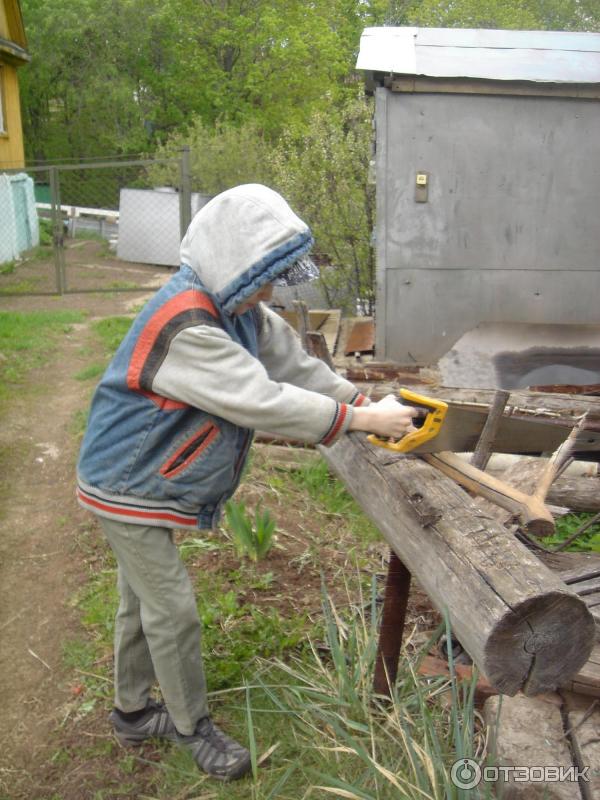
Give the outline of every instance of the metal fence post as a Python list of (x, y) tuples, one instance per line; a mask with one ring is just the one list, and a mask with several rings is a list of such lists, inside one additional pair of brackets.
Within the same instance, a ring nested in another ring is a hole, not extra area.
[(190, 147), (186, 145), (181, 149), (180, 172), (180, 192), (179, 196), (180, 202), (180, 238), (183, 239), (191, 221), (192, 216), (191, 199), (191, 170)]
[(53, 236), (53, 247), (57, 292), (62, 295), (66, 290), (66, 283), (64, 271), (63, 237), (64, 233), (63, 228), (61, 210), (59, 177), (58, 168), (52, 165), (49, 170), (51, 213)]

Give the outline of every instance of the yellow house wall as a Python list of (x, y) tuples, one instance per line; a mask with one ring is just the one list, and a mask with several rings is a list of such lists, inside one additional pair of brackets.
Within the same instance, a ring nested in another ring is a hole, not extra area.
[(6, 39), (10, 39), (8, 22), (6, 10), (3, 0), (0, 0), (0, 36)]
[(0, 72), (1, 92), (3, 105), (5, 133), (0, 133), (0, 168), (16, 168), (24, 166), (24, 152), (19, 90), (17, 78), (17, 70), (14, 66), (0, 62)]

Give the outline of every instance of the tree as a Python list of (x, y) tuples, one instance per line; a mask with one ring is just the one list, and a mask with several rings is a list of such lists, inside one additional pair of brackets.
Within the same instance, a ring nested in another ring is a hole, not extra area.
[(414, 4), (401, 3), (407, 24), (434, 27), (490, 28), (504, 29), (593, 31), (599, 29), (600, 21), (600, 9), (596, 0), (505, 0), (419, 0)]
[(315, 251), (318, 259), (324, 266), (321, 272), (321, 283), (330, 306), (343, 308), (350, 313), (374, 314), (375, 290), (375, 259), (371, 242), (375, 218), (375, 187), (369, 180), (370, 155), (372, 150), (372, 104), (362, 95), (347, 103), (338, 113), (314, 112), (303, 132), (299, 134), (292, 130), (285, 132), (273, 149), (271, 157), (274, 184), (312, 228), (316, 243)]
[(359, 79), (353, 68), (361, 28), (382, 18), (387, 4), (381, 0), (238, 0), (109, 0), (101, 4), (89, 0), (21, 0), (33, 58), (30, 66), (23, 71), (22, 90), (28, 158), (46, 159), (81, 158), (102, 155), (155, 150), (172, 132), (185, 130), (197, 116), (207, 125), (224, 122), (240, 124), (251, 119), (272, 137), (291, 125), (301, 128), (314, 109), (340, 105)]
[[(207, 126), (199, 119), (183, 134), (175, 134), (157, 154), (166, 157), (187, 142), (191, 146), (192, 186), (196, 191), (215, 194), (240, 183), (253, 182), (266, 183), (281, 192), (311, 228), (316, 240), (315, 254), (322, 267), (321, 284), (329, 304), (355, 313), (358, 303), (364, 313), (373, 313), (375, 268), (371, 239), (374, 223), (374, 186), (368, 181), (372, 134), (372, 104), (360, 92), (338, 109), (314, 110), (300, 131), (292, 122), (276, 140), (269, 140), (253, 120), (238, 126), (222, 123), (213, 127)], [(156, 165), (151, 174), (155, 184), (177, 185), (178, 177), (175, 168), (168, 165)]]

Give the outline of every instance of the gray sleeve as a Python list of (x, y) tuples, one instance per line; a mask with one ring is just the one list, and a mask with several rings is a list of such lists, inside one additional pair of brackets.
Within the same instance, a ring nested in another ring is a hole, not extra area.
[(242, 427), (267, 431), (278, 435), (312, 443), (331, 444), (348, 429), (353, 409), (344, 402), (319, 392), (316, 388), (294, 385), (284, 380), (285, 369), (276, 376), (269, 374), (263, 363), (234, 341), (220, 328), (204, 325), (198, 325), (183, 329), (172, 340), (167, 354), (154, 376), (152, 390), (160, 395), (204, 410)]
[(298, 335), (284, 319), (261, 303), (262, 322), (259, 338), (259, 357), (270, 377), (275, 380), (282, 381), (328, 396), (340, 402), (359, 405), (368, 402), (352, 383), (337, 375), (320, 359), (310, 356), (303, 349)]

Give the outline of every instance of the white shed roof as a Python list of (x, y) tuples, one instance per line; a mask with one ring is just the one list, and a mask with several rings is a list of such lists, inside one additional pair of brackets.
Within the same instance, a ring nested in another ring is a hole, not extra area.
[(373, 27), (365, 29), (361, 37), (357, 68), (377, 72), (419, 76), (564, 83), (600, 83), (600, 34), (574, 32), (448, 29), (409, 27)]

